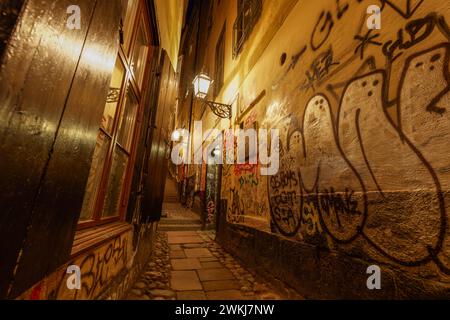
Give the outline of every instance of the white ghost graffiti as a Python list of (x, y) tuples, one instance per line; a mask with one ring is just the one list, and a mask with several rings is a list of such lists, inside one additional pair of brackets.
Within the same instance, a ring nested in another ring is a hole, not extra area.
[(326, 97), (322, 95), (317, 95), (310, 100), (306, 108), (304, 116), (303, 129), (305, 144), (305, 158), (304, 163), (300, 170), (304, 189), (303, 204), (305, 210), (314, 207), (320, 212), (320, 218), (326, 231), (338, 242), (350, 242), (355, 238), (362, 227), (365, 219), (366, 207), (365, 195), (362, 183), (357, 174), (343, 156), (338, 147), (329, 103)]
[(383, 99), (385, 80), (385, 73), (380, 70), (352, 81), (345, 90), (339, 112), (339, 142), (347, 158), (353, 165), (362, 178), (366, 187), (369, 205), (367, 222), (362, 234), (379, 252), (398, 262), (406, 264), (417, 264), (429, 258), (431, 248), (440, 247), (442, 210), (440, 205), (438, 188), (433, 177), (433, 173), (424, 162), (420, 154), (407, 139), (403, 137), (386, 113)]

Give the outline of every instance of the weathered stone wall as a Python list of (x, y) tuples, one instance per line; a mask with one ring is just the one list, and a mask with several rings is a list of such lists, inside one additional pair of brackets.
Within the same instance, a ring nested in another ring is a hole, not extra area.
[[(225, 246), (266, 273), (290, 284), (306, 296), (325, 298), (361, 298), (450, 297), (450, 157), (450, 3), (443, 1), (372, 1), (328, 0), (324, 1), (298, 1), (261, 54), (246, 54), (259, 44), (250, 38), (243, 53), (242, 70), (229, 71), (223, 95), (237, 95), (233, 127), (242, 122), (249, 127), (256, 122), (259, 127), (281, 129), (280, 169), (277, 175), (269, 177), (258, 176), (255, 168), (224, 167), (222, 198), (228, 201), (225, 214), (229, 223), (222, 225), (220, 238)], [(382, 290), (369, 291), (366, 286), (367, 267), (374, 264), (382, 268)], [(256, 212), (246, 207), (253, 203), (266, 209), (272, 232), (249, 222)], [(381, 30), (369, 30), (366, 24), (368, 7), (374, 3), (381, 7)], [(265, 0), (262, 20), (255, 30), (262, 32), (271, 27), (263, 23), (271, 4)]]
[(263, 277), (287, 296), (297, 300), (298, 294), (307, 299), (448, 299), (450, 294), (448, 284), (434, 279), (428, 279), (396, 267), (392, 265), (378, 264), (382, 269), (381, 282), (382, 290), (368, 290), (366, 283), (369, 276), (366, 272), (368, 267), (375, 263), (372, 261), (368, 261), (344, 252), (330, 250), (295, 240), (240, 224), (233, 224), (223, 221), (218, 236), (219, 242), (225, 246), (226, 250), (238, 257), (254, 269)]

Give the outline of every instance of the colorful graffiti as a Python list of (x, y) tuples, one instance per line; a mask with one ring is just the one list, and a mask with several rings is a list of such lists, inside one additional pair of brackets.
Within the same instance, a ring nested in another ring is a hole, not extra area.
[[(247, 164), (223, 165), (221, 193), (221, 198), (229, 200), (230, 205), (227, 211), (227, 220), (236, 223), (244, 223), (261, 226), (262, 225), (268, 229), (270, 216), (268, 200), (264, 193), (267, 188), (267, 178), (260, 175), (260, 168), (259, 164)], [(253, 110), (244, 121), (244, 127), (254, 127), (257, 115)], [(235, 139), (228, 136), (227, 139)], [(240, 200), (245, 198), (245, 202)], [(235, 151), (237, 146), (235, 145)]]

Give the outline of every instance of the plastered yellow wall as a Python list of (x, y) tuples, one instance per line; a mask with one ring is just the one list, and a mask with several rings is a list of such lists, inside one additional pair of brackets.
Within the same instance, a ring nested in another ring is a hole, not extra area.
[[(236, 17), (236, 1), (223, 1), (216, 9), (216, 17), (225, 17), (227, 26), (225, 72), (225, 86), (217, 98), (217, 102), (234, 103), (233, 121), (223, 120), (216, 124), (216, 117), (209, 112), (203, 116), (204, 127), (213, 126), (223, 129), (233, 127), (242, 122), (250, 124), (256, 121), (260, 127), (279, 129), (281, 137), (280, 152), (280, 169), (277, 175), (269, 177), (258, 176), (253, 168), (225, 166), (222, 181), (222, 198), (228, 200), (228, 221), (252, 225), (301, 242), (355, 254), (363, 258), (396, 265), (439, 281), (445, 281), (450, 273), (449, 189), (450, 185), (450, 73), (449, 68), (450, 43), (450, 4), (445, 1), (375, 1), (371, 0), (267, 1), (263, 2), (263, 13), (238, 58), (232, 59), (232, 26)], [(216, 18), (208, 46), (208, 54), (205, 65), (214, 71), (214, 48), (224, 21)], [(369, 30), (366, 24), (368, 7), (374, 4), (381, 6), (381, 30)]]

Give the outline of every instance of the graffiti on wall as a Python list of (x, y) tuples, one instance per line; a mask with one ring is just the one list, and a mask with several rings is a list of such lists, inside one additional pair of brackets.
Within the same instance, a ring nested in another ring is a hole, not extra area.
[(269, 217), (269, 207), (267, 202), (267, 198), (264, 194), (264, 191), (267, 190), (267, 179), (260, 176), (260, 166), (257, 164), (243, 164), (241, 165), (234, 165), (233, 175), (232, 179), (234, 179), (234, 187), (231, 198), (233, 203), (235, 198), (246, 199), (239, 206), (240, 210), (246, 217), (264, 220)]
[(206, 211), (206, 215), (205, 217), (206, 225), (214, 224), (216, 221), (216, 204), (218, 197), (218, 185), (219, 179), (218, 175), (219, 173), (219, 169), (218, 165), (207, 165), (206, 188), (205, 194), (206, 198), (205, 197)]
[[(121, 297), (130, 286), (136, 275), (131, 274), (127, 268), (130, 261), (131, 256), (130, 252), (131, 248), (131, 233), (126, 233), (119, 236), (102, 246), (72, 260), (32, 288), (20, 298), (24, 299), (39, 300), (43, 299), (48, 300), (88, 300), (98, 298), (119, 274), (123, 270), (127, 269), (127, 274), (122, 282), (113, 294), (117, 297)], [(67, 267), (72, 265), (79, 266), (81, 271), (81, 286), (80, 290), (69, 290), (67, 286), (67, 280), (70, 275), (66, 273)]]
[[(255, 115), (252, 120), (281, 130), (280, 153), (280, 169), (277, 175), (262, 180), (251, 165), (224, 166), (222, 197), (228, 199), (228, 222), (245, 223), (248, 216), (257, 215), (258, 207), (269, 212), (272, 229), (284, 236), (316, 245), (349, 248), (375, 259), (387, 261), (410, 267), (432, 265), (443, 273), (450, 274), (450, 246), (448, 217), (450, 208), (450, 121), (449, 117), (450, 97), (450, 36), (449, 17), (441, 14), (450, 10), (449, 4), (426, 1), (400, 1), (378, 0), (383, 12), (383, 30), (368, 30), (365, 23), (366, 13), (365, 9), (370, 1), (329, 0), (313, 21), (308, 36), (291, 49), (290, 63), (283, 64), (279, 74), (267, 83), (266, 118)], [(355, 12), (362, 13), (360, 24), (355, 17)], [(265, 190), (266, 200), (257, 198)]]
[(244, 213), (245, 215), (244, 207), (244, 203), (242, 198), (241, 200), (238, 190), (237, 190), (233, 188), (229, 190), (230, 196), (229, 194), (230, 204), (228, 205), (227, 216), (227, 221), (231, 223), (239, 223), (244, 222)]
[[(393, 1), (382, 1), (382, 8), (405, 20), (404, 26), (388, 32), (393, 36), (386, 40), (378, 31), (358, 29), (352, 40), (351, 54), (339, 55), (333, 49), (330, 39), (339, 22), (357, 2), (340, 1), (340, 10), (326, 10), (321, 13), (307, 45), (301, 52), (306, 72), (289, 67), (271, 88), (276, 91), (282, 85), (284, 77), (296, 77), (303, 102), (272, 125), (283, 129), (280, 145), (280, 169), (277, 175), (268, 178), (268, 194), (272, 223), (280, 234), (313, 243), (327, 245), (329, 239), (337, 245), (358, 247), (372, 257), (411, 267), (433, 263), (442, 273), (450, 274), (450, 247), (448, 216), (450, 208), (450, 161), (448, 157), (450, 150), (450, 29), (444, 16), (434, 12), (416, 17), (425, 1), (408, 2), (405, 8)], [(314, 57), (309, 65), (305, 57), (308, 52)], [(351, 74), (342, 82), (343, 74)]]
[[(254, 164), (244, 163), (246, 164), (223, 165), (221, 195), (221, 199), (227, 199), (231, 205), (227, 208), (227, 220), (234, 223), (244, 223), (263, 225), (267, 228), (269, 227), (270, 211), (267, 198), (264, 193), (267, 188), (267, 179), (260, 175), (260, 164)], [(257, 128), (257, 113), (252, 110), (246, 117), (242, 123), (244, 128)], [(237, 155), (237, 138), (229, 135), (225, 138), (234, 140), (235, 155)], [(249, 150), (247, 146), (246, 154), (249, 158)]]

